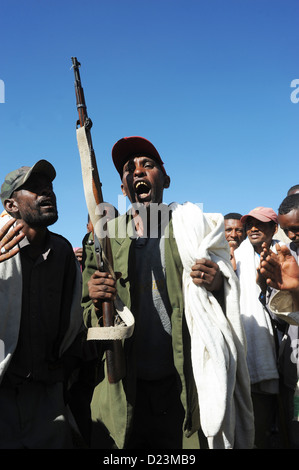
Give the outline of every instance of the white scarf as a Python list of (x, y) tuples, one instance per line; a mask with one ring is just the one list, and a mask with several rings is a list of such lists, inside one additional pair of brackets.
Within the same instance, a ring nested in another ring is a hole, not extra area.
[(249, 239), (245, 239), (234, 253), (237, 265), (237, 273), (240, 283), (240, 301), (241, 315), (247, 339), (247, 361), (252, 384), (259, 383), (264, 381), (275, 380), (279, 378), (276, 362), (275, 344), (273, 335), (273, 331), (269, 315), (262, 305), (258, 298), (261, 291), (256, 282), (257, 268), (259, 265), (259, 257), (255, 252), (253, 247)]
[[(211, 448), (253, 448), (254, 428), (249, 376), (246, 363), (246, 342), (240, 318), (238, 281), (231, 265), (228, 245), (224, 233), (224, 223), (222, 214), (203, 214), (199, 207), (189, 202), (183, 205), (171, 204), (173, 211), (172, 217), (174, 233), (183, 265), (183, 288), (185, 315), (191, 338), (191, 355), (194, 376), (197, 388), (199, 402), (201, 426)], [(207, 258), (217, 263), (223, 275), (225, 292), (226, 316), (214, 296), (204, 288), (195, 285), (190, 276), (191, 268), (199, 258)]]

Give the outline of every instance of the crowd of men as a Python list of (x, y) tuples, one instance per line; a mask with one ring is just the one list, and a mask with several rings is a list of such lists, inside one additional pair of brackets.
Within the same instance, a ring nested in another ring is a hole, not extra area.
[[(299, 448), (298, 373), (299, 275), (298, 259), (299, 241), (299, 186), (292, 187), (276, 212), (268, 207), (255, 207), (247, 214), (205, 214), (193, 203), (165, 205), (163, 201), (164, 190), (170, 186), (170, 177), (158, 152), (152, 143), (141, 137), (126, 137), (117, 141), (112, 150), (112, 159), (121, 180), (121, 190), (131, 203), (128, 214), (111, 216), (107, 227), (114, 268), (106, 272), (99, 261), (99, 242), (96, 229), (89, 223), (77, 259), (69, 241), (48, 229), (58, 218), (53, 182), (56, 175), (54, 167), (46, 160), (40, 160), (31, 167), (21, 167), (6, 176), (1, 188), (2, 213), (0, 228), (0, 284), (1, 308), (0, 319), (0, 449), (22, 448), (163, 449), (231, 449)], [(105, 326), (106, 308), (113, 305), (115, 325)], [(111, 368), (122, 369), (117, 379), (111, 378)]]

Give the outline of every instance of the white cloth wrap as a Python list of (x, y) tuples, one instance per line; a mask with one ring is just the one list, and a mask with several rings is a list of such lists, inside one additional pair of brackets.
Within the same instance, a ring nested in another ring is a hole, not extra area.
[[(256, 283), (257, 269), (259, 265), (259, 258), (249, 240), (245, 239), (234, 253), (237, 267), (237, 273), (240, 284), (240, 300), (241, 316), (246, 334), (247, 342), (247, 361), (252, 385), (253, 384), (265, 381), (276, 381), (279, 377), (276, 360), (275, 344), (272, 325), (269, 315), (259, 300), (260, 288)], [(272, 249), (274, 249), (275, 240), (272, 245)]]
[[(254, 432), (252, 405), (250, 394), (250, 383), (246, 360), (246, 342), (240, 316), (238, 281), (231, 265), (228, 245), (224, 233), (224, 223), (222, 214), (204, 214), (198, 206), (188, 203), (181, 205), (175, 203), (171, 205), (174, 234), (184, 269), (183, 274), (183, 288), (185, 315), (191, 338), (191, 354), (193, 371), (198, 393), (201, 426), (211, 448), (252, 448)], [(202, 287), (196, 286), (190, 276), (191, 267), (195, 264), (195, 259), (207, 258), (217, 263), (223, 275), (226, 310), (225, 314), (213, 294)]]

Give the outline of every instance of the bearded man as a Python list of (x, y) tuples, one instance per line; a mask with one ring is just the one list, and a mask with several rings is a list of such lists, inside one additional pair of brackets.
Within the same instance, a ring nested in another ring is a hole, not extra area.
[(15, 256), (10, 256), (10, 244), (2, 244), (1, 252), (4, 259), (0, 266), (0, 336), (2, 348), (0, 367), (0, 448), (68, 448), (73, 447), (64, 398), (64, 387), (70, 372), (81, 356), (82, 335), (84, 331), (82, 327), (82, 313), (80, 304), (81, 284), (81, 272), (70, 244), (65, 238), (49, 231), (48, 227), (56, 222), (58, 218), (56, 199), (52, 184), (56, 174), (54, 167), (45, 160), (41, 160), (31, 167), (24, 166), (8, 174), (1, 188), (1, 200), (8, 215), (1, 222), (7, 227), (7, 219), (16, 219), (24, 235), (17, 248)]

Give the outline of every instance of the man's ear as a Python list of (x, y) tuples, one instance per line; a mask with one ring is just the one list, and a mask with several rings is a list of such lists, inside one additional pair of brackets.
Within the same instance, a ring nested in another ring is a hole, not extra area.
[(278, 230), (278, 226), (279, 225), (275, 224), (275, 229), (273, 235), (273, 237), (275, 233), (276, 234)]
[(121, 184), (121, 189), (124, 196), (127, 196), (127, 194), (123, 184)]
[(15, 217), (19, 211), (17, 201), (16, 203), (15, 199), (7, 199), (5, 200), (4, 201), (4, 207), (7, 212)]
[(165, 188), (169, 188), (170, 184), (170, 177), (167, 175), (165, 175), (164, 179), (164, 183), (163, 187)]

